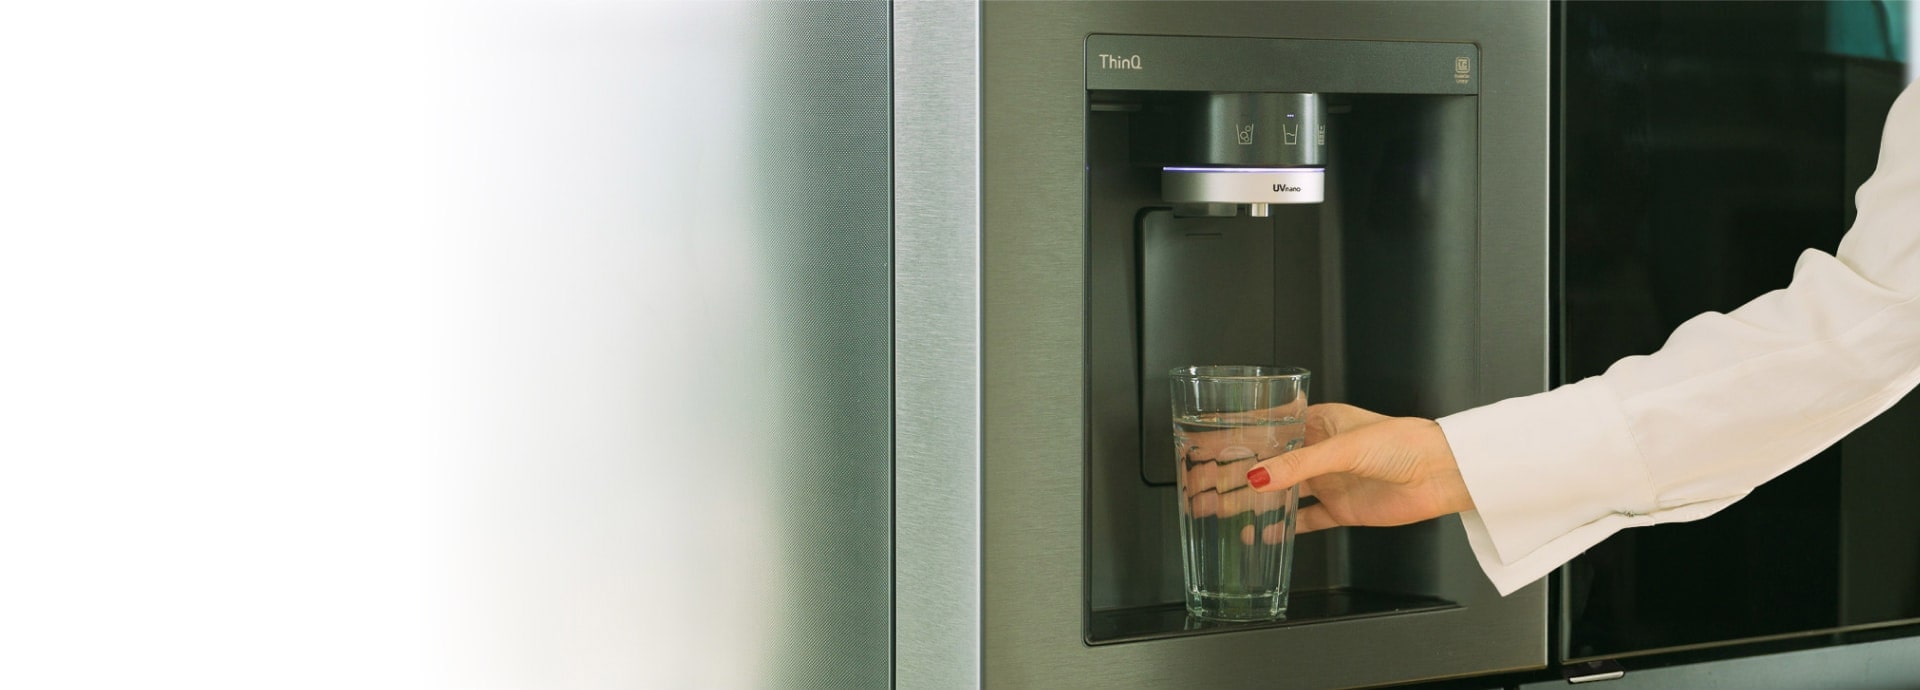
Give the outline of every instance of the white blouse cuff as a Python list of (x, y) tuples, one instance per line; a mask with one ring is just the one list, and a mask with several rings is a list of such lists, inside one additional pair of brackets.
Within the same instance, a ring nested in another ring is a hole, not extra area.
[(1654, 523), (1657, 501), (1644, 464), (1616, 398), (1602, 379), (1593, 378), (1543, 393), (1472, 409), (1438, 420), (1451, 447), (1476, 510), (1461, 514), (1470, 543), (1484, 571), (1503, 595), (1531, 583), (1622, 528)]

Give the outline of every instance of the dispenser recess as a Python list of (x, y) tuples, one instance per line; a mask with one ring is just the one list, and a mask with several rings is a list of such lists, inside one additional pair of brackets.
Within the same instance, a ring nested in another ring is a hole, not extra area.
[[(1313, 369), (1315, 400), (1345, 400), (1397, 413), (1441, 414), (1546, 388), (1550, 9), (1546, 4), (1243, 2), (1047, 2), (968, 5), (904, 39), (895, 54), (938, 56), (896, 65), (908, 82), (939, 66), (944, 76), (895, 93), (902, 196), (915, 200), (955, 192), (953, 203), (897, 215), (898, 247), (947, 247), (946, 219), (979, 217), (979, 236), (956, 238), (979, 252), (907, 252), (952, 273), (960, 302), (978, 308), (943, 322), (978, 339), (978, 356), (963, 348), (938, 372), (918, 371), (895, 405), (903, 441), (940, 449), (978, 449), (978, 465), (903, 452), (899, 534), (902, 591), (956, 592), (950, 599), (901, 598), (901, 686), (941, 687), (976, 669), (981, 687), (1376, 687), (1545, 666), (1547, 591), (1538, 584), (1501, 598), (1478, 570), (1456, 519), (1393, 529), (1312, 535), (1295, 567), (1295, 595), (1284, 624), (1190, 629), (1178, 612), (1181, 582), (1172, 491), (1151, 474), (1171, 465), (1170, 419), (1142, 405), (1167, 399), (1166, 383), (1149, 380), (1174, 365), (1259, 358)], [(1242, 161), (1164, 152), (1194, 145), (1192, 130), (1155, 140), (1156, 118), (1237, 93), (1261, 102), (1310, 93), (1324, 113), (1325, 143), (1320, 161)], [(1321, 168), (1320, 203), (1269, 203), (1267, 217), (1253, 216), (1252, 199), (1167, 198), (1166, 167)], [(977, 139), (978, 172), (920, 161)], [(902, 321), (950, 314), (945, 302), (898, 303)], [(1284, 659), (1277, 674), (1248, 672), (1252, 658)], [(939, 3), (902, 3), (901, 15), (921, 15)], [(978, 34), (952, 28), (978, 18)]]
[[(1316, 402), (1349, 402), (1391, 414), (1437, 416), (1466, 405), (1475, 392), (1474, 322), (1481, 225), (1476, 153), (1480, 145), (1476, 83), (1452, 67), (1478, 63), (1474, 45), (1450, 44), (1094, 36), (1088, 54), (1180, 55), (1190, 63), (1160, 59), (1156, 76), (1089, 63), (1087, 165), (1090, 311), (1132, 318), (1090, 320), (1089, 387), (1125, 393), (1090, 395), (1087, 643), (1096, 645), (1461, 610), (1477, 591), (1456, 527), (1436, 521), (1392, 529), (1345, 529), (1300, 536), (1295, 552), (1293, 607), (1284, 621), (1253, 625), (1212, 623), (1188, 618), (1182, 610), (1167, 372), (1178, 365), (1269, 364), (1306, 367), (1316, 373)], [(1203, 67), (1241, 54), (1241, 69), (1221, 71)], [(1184, 64), (1199, 65), (1185, 82), (1168, 76)], [(1305, 64), (1342, 65), (1338, 72), (1285, 68)], [(1273, 57), (1270, 69), (1258, 69), (1247, 56)], [(1444, 66), (1415, 81), (1423, 66)]]

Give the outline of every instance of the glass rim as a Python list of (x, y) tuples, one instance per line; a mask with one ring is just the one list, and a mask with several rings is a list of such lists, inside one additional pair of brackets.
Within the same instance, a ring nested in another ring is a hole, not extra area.
[[(1173, 368), (1169, 373), (1170, 378), (1185, 380), (1258, 380), (1310, 379), (1311, 373), (1306, 368), (1274, 365), (1192, 365)], [(1240, 373), (1215, 373), (1229, 371)], [(1245, 373), (1251, 371), (1259, 373)]]

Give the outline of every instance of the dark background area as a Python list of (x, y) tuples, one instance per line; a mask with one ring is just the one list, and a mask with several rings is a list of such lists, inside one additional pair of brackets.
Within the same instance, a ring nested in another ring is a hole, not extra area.
[[(1655, 351), (1674, 328), (1703, 311), (1727, 311), (1789, 282), (1797, 256), (1809, 248), (1832, 253), (1852, 219), (1852, 193), (1871, 172), (1886, 111), (1903, 86), (1902, 23), (1882, 2), (1578, 3), (1560, 5), (1558, 306), (1555, 325), (1559, 384), (1598, 374), (1618, 358)], [(1920, 406), (1911, 395), (1890, 413), (1709, 520), (1622, 532), (1563, 569), (1558, 641), (1563, 659), (1602, 658), (1890, 623), (1920, 616)]]

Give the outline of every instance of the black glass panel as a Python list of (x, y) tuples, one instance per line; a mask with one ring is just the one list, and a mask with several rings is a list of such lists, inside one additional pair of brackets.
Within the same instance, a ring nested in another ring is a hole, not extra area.
[[(1905, 82), (1899, 55), (1904, 7), (1878, 3), (1575, 2), (1560, 7), (1560, 277), (1557, 350), (1562, 382), (1597, 374), (1620, 357), (1654, 351), (1678, 324), (1704, 311), (1728, 311), (1767, 291), (1787, 286), (1795, 260), (1808, 247), (1832, 253), (1852, 217), (1851, 194), (1872, 170), (1886, 110)], [(1594, 658), (1874, 624), (1920, 616), (1920, 495), (1920, 400), (1912, 396), (1887, 415), (1714, 517), (1699, 522), (1623, 531), (1564, 569), (1560, 637), (1563, 658)]]

